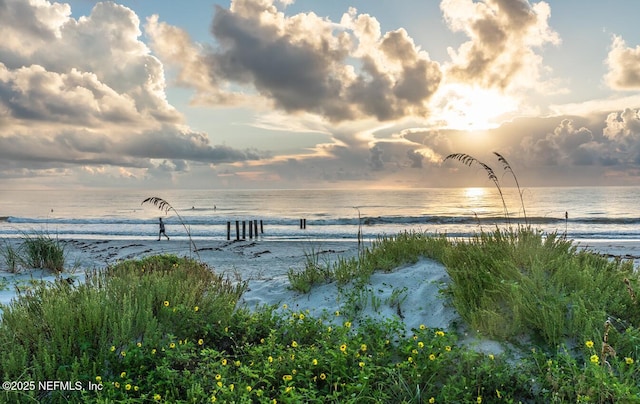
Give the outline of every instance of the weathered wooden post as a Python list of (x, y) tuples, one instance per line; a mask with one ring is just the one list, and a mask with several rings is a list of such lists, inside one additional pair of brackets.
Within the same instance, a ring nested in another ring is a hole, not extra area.
[(240, 239), (239, 226), (239, 222), (237, 219), (235, 223), (236, 225), (236, 240), (239, 241)]
[(253, 227), (252, 222), (253, 221), (249, 220), (249, 239), (253, 239)]
[(227, 240), (230, 240), (231, 232), (231, 222), (229, 221), (227, 221)]
[(263, 220), (260, 220), (260, 233), (263, 234), (264, 234)]
[(245, 240), (246, 240), (246, 221), (243, 220), (242, 223), (242, 239)]
[(258, 237), (258, 223), (257, 219), (254, 219), (253, 223), (254, 227), (254, 232), (256, 240)]

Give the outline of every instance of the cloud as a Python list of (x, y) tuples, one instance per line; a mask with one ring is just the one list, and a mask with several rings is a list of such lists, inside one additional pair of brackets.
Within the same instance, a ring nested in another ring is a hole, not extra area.
[(216, 41), (215, 45), (205, 46), (191, 43), (184, 31), (158, 22), (155, 17), (148, 20), (147, 30), (152, 40), (151, 45), (161, 58), (179, 67), (178, 80), (196, 90), (195, 100), (222, 103), (237, 101), (239, 94), (229, 92), (220, 83), (231, 82), (272, 102), (274, 106), (289, 113), (305, 112), (318, 115), (333, 122), (371, 118), (382, 121), (395, 119), (410, 115), (425, 116), (429, 114), (428, 102), (437, 89), (442, 77), (440, 66), (419, 49), (403, 29), (381, 34), (379, 22), (374, 18), (351, 9), (336, 23), (312, 13), (301, 13), (289, 16), (278, 10), (272, 1), (234, 0), (228, 10), (217, 6), (211, 30)]
[(44, 0), (1, 0), (0, 5), (0, 86), (0, 157), (14, 175), (29, 175), (20, 170), (46, 172), (59, 166), (67, 170), (77, 167), (97, 175), (101, 166), (125, 167), (142, 170), (126, 177), (144, 178), (144, 171), (162, 167), (186, 172), (190, 163), (210, 164), (260, 158), (255, 151), (239, 150), (223, 145), (212, 145), (207, 134), (194, 131), (184, 124), (184, 117), (167, 100), (164, 67), (141, 40), (140, 21), (132, 10), (112, 2), (100, 2), (95, 5), (90, 15), (74, 20), (69, 6)]
[(606, 60), (609, 70), (605, 76), (605, 80), (610, 87), (617, 90), (636, 90), (640, 89), (640, 45), (635, 48), (629, 48), (620, 36), (613, 36), (611, 49)]
[(545, 68), (541, 57), (535, 50), (547, 44), (559, 44), (560, 38), (549, 26), (550, 8), (547, 3), (541, 1), (531, 6), (527, 0), (484, 0), (476, 2), (472, 0), (443, 0), (440, 7), (449, 26), (454, 32), (463, 32), (470, 40), (463, 43), (457, 49), (449, 48), (449, 52), (452, 62), (446, 66), (447, 79), (478, 85), (484, 88), (510, 89), (527, 88), (537, 89), (541, 86)]

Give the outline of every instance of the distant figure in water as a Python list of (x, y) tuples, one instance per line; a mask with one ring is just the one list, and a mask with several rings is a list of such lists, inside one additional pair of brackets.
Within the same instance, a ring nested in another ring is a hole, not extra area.
[(169, 239), (170, 238), (166, 235), (165, 230), (165, 226), (163, 221), (162, 218), (159, 218), (159, 233), (157, 241), (160, 241), (162, 235), (164, 235), (165, 236), (168, 241)]

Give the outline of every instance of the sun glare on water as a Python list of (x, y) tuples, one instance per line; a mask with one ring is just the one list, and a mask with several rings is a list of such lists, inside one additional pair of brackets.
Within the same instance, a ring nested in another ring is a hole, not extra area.
[(464, 196), (469, 199), (475, 199), (480, 198), (484, 196), (486, 191), (484, 188), (478, 188), (472, 187), (474, 188), (465, 188), (464, 191)]

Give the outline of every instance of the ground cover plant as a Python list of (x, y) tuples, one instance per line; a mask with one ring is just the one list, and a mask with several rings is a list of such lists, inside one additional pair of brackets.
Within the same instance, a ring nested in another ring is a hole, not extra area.
[[(314, 316), (282, 306), (249, 311), (235, 306), (245, 286), (221, 278), (203, 264), (187, 258), (160, 256), (122, 263), (90, 275), (86, 284), (74, 286), (63, 282), (35, 288), (5, 309), (0, 329), (0, 377), (4, 380), (67, 380), (102, 384), (101, 391), (1, 391), (0, 401), (9, 402), (253, 402), (379, 402), (383, 403), (474, 402), (630, 402), (640, 400), (638, 308), (631, 292), (638, 288), (638, 279), (625, 263), (574, 250), (569, 241), (522, 229), (514, 232), (483, 233), (470, 240), (454, 242), (443, 237), (411, 232), (383, 238), (362, 254), (365, 273), (370, 266), (389, 271), (399, 263), (425, 256), (443, 261), (453, 280), (448, 293), (465, 319), (482, 334), (517, 342), (517, 349), (498, 356), (483, 354), (461, 343), (455, 331), (422, 327), (406, 331), (399, 320), (358, 319), (358, 328), (348, 310)], [(354, 262), (343, 260), (340, 268), (332, 266), (333, 271), (353, 271)], [(548, 321), (559, 310), (569, 321)], [(466, 302), (475, 298), (476, 309)], [(545, 288), (535, 287), (544, 279)], [(528, 294), (520, 301), (514, 296)]]

